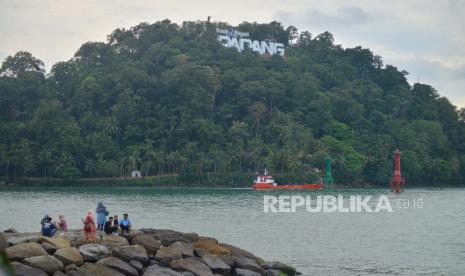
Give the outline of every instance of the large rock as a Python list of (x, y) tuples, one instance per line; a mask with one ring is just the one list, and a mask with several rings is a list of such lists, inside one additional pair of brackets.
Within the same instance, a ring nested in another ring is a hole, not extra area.
[(101, 241), (99, 242), (103, 245), (110, 249), (117, 246), (122, 246), (129, 245), (129, 243), (127, 239), (121, 236), (115, 235), (105, 235)]
[(259, 258), (250, 252), (246, 250), (242, 249), (232, 245), (224, 243), (220, 243), (220, 245), (228, 249), (229, 250), (231, 255), (249, 257), (247, 258), (257, 259), (261, 259)]
[(69, 241), (63, 238), (59, 237), (55, 238), (46, 237), (42, 237), (38, 240), (44, 247), (44, 244), (48, 243), (49, 244), (55, 248), (56, 248), (56, 250), (61, 248), (70, 247), (71, 245)]
[(218, 273), (223, 274), (227, 273), (231, 270), (231, 266), (229, 265), (216, 255), (210, 254), (205, 254), (201, 259), (214, 273)]
[(194, 255), (193, 248), (192, 244), (190, 244), (185, 242), (181, 242), (177, 241), (179, 242), (175, 242), (169, 245), (169, 247), (174, 249), (180, 251), (183, 257), (193, 257)]
[(55, 257), (61, 261), (62, 261), (65, 266), (72, 264), (74, 264), (77, 266), (81, 266), (84, 262), (84, 260), (78, 249), (77, 249), (73, 247), (67, 247), (59, 249), (54, 253)]
[(124, 274), (120, 273), (120, 272), (101, 264), (87, 263), (86, 263), (78, 269), (73, 275), (86, 276), (124, 276)]
[(106, 257), (109, 255), (109, 251), (105, 246), (98, 244), (87, 244), (79, 247), (79, 251), (83, 257), (85, 261), (95, 262), (102, 258)]
[(154, 265), (147, 267), (143, 275), (144, 276), (182, 276), (184, 275), (180, 273), (173, 270), (169, 268), (163, 267), (161, 267), (157, 265)]
[(128, 233), (126, 233), (120, 234), (130, 242), (132, 242), (133, 238), (134, 238), (139, 235), (144, 234), (142, 231), (138, 230), (133, 230)]
[(16, 276), (47, 276), (47, 273), (39, 269), (17, 262), (12, 262), (11, 265)]
[(170, 230), (166, 230), (162, 229), (164, 230), (153, 230), (152, 232), (154, 237), (159, 240), (163, 246), (168, 246), (168, 245), (177, 241), (181, 241), (188, 242), (188, 240), (184, 239), (180, 233), (176, 231)]
[(66, 274), (61, 271), (57, 271), (52, 275), (55, 276), (66, 276)]
[(196, 233), (180, 233), (178, 234), (182, 237), (181, 238), (189, 242), (190, 243), (196, 242), (199, 241), (199, 235)]
[(7, 240), (8, 244), (13, 245), (30, 242), (37, 242), (39, 238), (39, 236), (37, 235), (29, 235), (27, 236), (13, 236), (8, 238)]
[(280, 262), (267, 262), (262, 265), (265, 269), (278, 270), (290, 276), (292, 276), (296, 274), (296, 269), (293, 267)]
[(194, 248), (201, 249), (205, 250), (206, 251), (211, 254), (215, 254), (219, 255), (224, 254), (230, 254), (230, 250), (218, 244), (213, 241), (209, 240), (201, 240), (192, 244)]
[(36, 256), (24, 259), (24, 263), (29, 266), (37, 268), (46, 272), (50, 274), (52, 274), (57, 271), (60, 271), (64, 269), (64, 266), (62, 262), (53, 256), (49, 255), (44, 255), (40, 256)]
[(176, 270), (187, 271), (191, 272), (198, 276), (213, 276), (213, 274), (210, 268), (198, 259), (196, 258), (188, 258), (184, 259), (179, 259), (171, 261), (170, 266), (172, 268)]
[(261, 274), (257, 272), (245, 269), (238, 268), (236, 269), (235, 270), (235, 274), (233, 275), (238, 276), (261, 276)]
[(254, 271), (259, 273), (262, 274), (263, 274), (265, 270), (258, 264), (256, 260), (249, 258), (241, 256), (233, 256), (234, 263), (236, 267)]
[(167, 247), (162, 247), (156, 252), (155, 259), (155, 260), (168, 264), (173, 260), (177, 259), (182, 258), (182, 252), (179, 250), (175, 248)]
[(138, 271), (125, 262), (115, 257), (109, 257), (101, 259), (97, 262), (97, 264), (101, 264), (113, 269), (114, 269), (126, 275), (134, 276), (138, 276), (139, 275)]
[(138, 271), (138, 273), (142, 273), (144, 267), (143, 264), (137, 261), (133, 260), (132, 259), (129, 263), (129, 265)]
[(128, 245), (126, 246), (118, 246), (113, 248), (112, 251), (112, 255), (121, 259), (122, 260), (129, 262), (129, 261), (134, 260), (138, 261), (144, 264), (147, 264), (149, 260), (147, 253), (144, 247), (140, 245)]
[(4, 235), (0, 233), (0, 251), (4, 251), (8, 246), (8, 243)]
[(32, 257), (35, 256), (47, 255), (47, 253), (40, 244), (32, 242), (27, 242), (29, 243), (22, 243), (9, 247), (5, 250), (8, 258), (9, 259), (13, 261), (20, 261), (26, 258)]
[(138, 244), (144, 247), (146, 250), (148, 254), (155, 254), (158, 249), (160, 249), (161, 245), (160, 241), (156, 240), (152, 235), (146, 234), (140, 234), (142, 235), (138, 235), (133, 238), (132, 239), (131, 244), (135, 245)]
[(86, 244), (86, 243), (83, 238), (83, 231), (81, 230), (70, 230), (66, 232), (65, 232), (63, 236), (62, 237), (70, 242), (71, 246), (76, 247)]

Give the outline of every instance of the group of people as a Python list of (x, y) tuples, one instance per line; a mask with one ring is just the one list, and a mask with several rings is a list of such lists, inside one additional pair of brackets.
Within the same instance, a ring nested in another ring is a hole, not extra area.
[[(90, 210), (87, 213), (86, 217), (82, 219), (84, 227), (84, 238), (86, 242), (93, 243), (96, 241), (96, 237), (97, 231), (102, 231), (109, 235), (118, 233), (118, 230), (121, 230), (121, 233), (129, 233), (132, 227), (132, 223), (127, 213), (123, 214), (123, 218), (119, 221), (118, 215), (111, 216), (104, 204), (100, 201), (95, 211), (96, 217), (95, 219), (94, 211)], [(59, 215), (58, 223), (55, 223), (50, 216), (46, 215), (41, 221), (42, 229), (41, 231), (43, 236), (53, 237), (59, 229), (65, 233), (68, 229), (67, 223), (63, 215)]]
[(55, 235), (58, 230), (60, 230), (64, 232), (67, 232), (67, 223), (65, 218), (64, 215), (59, 215), (58, 224), (54, 222), (52, 218), (50, 216), (46, 215), (41, 221), (41, 225), (42, 227), (41, 231), (43, 236), (52, 237)]

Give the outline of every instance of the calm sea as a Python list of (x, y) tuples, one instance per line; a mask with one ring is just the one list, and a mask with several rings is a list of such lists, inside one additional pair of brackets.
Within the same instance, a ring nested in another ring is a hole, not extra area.
[[(93, 188), (8, 188), (0, 188), (0, 229), (13, 227), (22, 232), (39, 231), (41, 219), (46, 213), (57, 219), (58, 214), (65, 214), (70, 228), (81, 228), (80, 220), (88, 209), (94, 209), (99, 201), (103, 201), (112, 215), (128, 212), (136, 228), (144, 227), (173, 229), (186, 232), (194, 232), (218, 238), (222, 242), (230, 243), (246, 249), (267, 260), (279, 260), (290, 264), (306, 275), (465, 275), (465, 189), (409, 189), (401, 195), (394, 195), (383, 189), (363, 190), (302, 191), (256, 191), (248, 189), (189, 189)], [(384, 195), (388, 196), (393, 206), (393, 212), (369, 213), (309, 213), (303, 208), (294, 213), (263, 213), (264, 195), (319, 195), (323, 194), (342, 195), (346, 197), (353, 195), (371, 196), (375, 199)], [(420, 199), (423, 208), (411, 208), (414, 202)], [(405, 203), (410, 202), (409, 209)]]

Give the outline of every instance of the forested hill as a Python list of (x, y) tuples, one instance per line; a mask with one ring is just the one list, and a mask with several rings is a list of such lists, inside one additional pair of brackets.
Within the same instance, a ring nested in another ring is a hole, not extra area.
[(369, 183), (387, 185), (392, 174), (392, 152), (397, 148), (401, 149), (403, 174), (409, 183), (423, 185), (454, 185), (465, 183), (465, 111), (457, 109), (429, 85), (417, 83), (412, 86), (406, 80), (406, 72), (389, 65), (384, 65), (381, 58), (363, 47), (345, 48), (335, 44), (331, 33), (315, 35), (273, 22), (269, 24), (241, 23), (236, 30), (249, 32), (252, 39), (261, 40), (270, 39), (286, 43), (286, 56), (263, 56), (251, 51), (238, 53), (236, 49), (223, 47), (216, 39), (216, 26), (228, 27), (222, 23), (186, 22), (181, 26), (165, 20), (151, 24), (143, 23), (129, 29), (117, 29), (109, 35), (107, 42), (88, 42), (82, 45), (70, 60), (53, 65), (50, 73), (45, 74), (43, 62), (24, 51), (6, 58), (1, 67), (0, 88), (0, 174), (2, 178), (29, 177), (75, 178), (128, 176), (131, 170), (140, 169), (144, 175), (178, 174), (186, 179), (214, 175), (253, 173), (266, 167), (274, 174), (297, 175), (324, 168), (324, 157), (329, 154), (332, 158), (336, 183), (352, 184)]

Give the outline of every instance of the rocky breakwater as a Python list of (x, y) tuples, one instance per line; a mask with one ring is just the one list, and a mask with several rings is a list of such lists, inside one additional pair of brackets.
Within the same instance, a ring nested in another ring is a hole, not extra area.
[(24, 275), (31, 276), (61, 275), (80, 276), (89, 275), (172, 276), (211, 276), (216, 275), (259, 276), (294, 275), (298, 274), (294, 268), (280, 262), (267, 262), (247, 251), (231, 245), (219, 242), (215, 238), (200, 236), (195, 233), (184, 233), (172, 230), (140, 229), (123, 236), (113, 235), (98, 235), (97, 244), (85, 244), (82, 239), (82, 231), (69, 231), (63, 236), (48, 238), (36, 233), (3, 233), (0, 238), (4, 240), (5, 253), (15, 274), (20, 276)]

